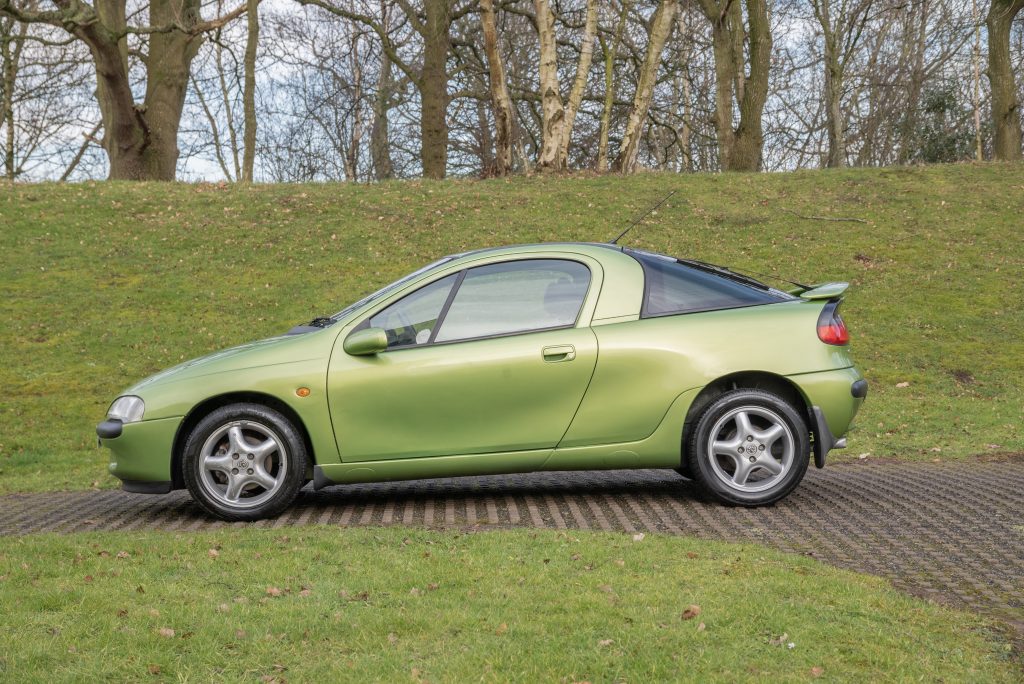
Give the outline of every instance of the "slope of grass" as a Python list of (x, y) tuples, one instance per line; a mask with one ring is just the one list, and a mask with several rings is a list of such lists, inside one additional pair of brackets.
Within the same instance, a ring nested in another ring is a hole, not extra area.
[(1017, 681), (1007, 647), (982, 619), (898, 595), (883, 582), (754, 547), (653, 536), (636, 541), (628, 535), (513, 531), (454, 534), (420, 530), (308, 528), (286, 532), (248, 528), (196, 534), (118, 533), (0, 538), (0, 678), (15, 681), (546, 681), (810, 681)]
[[(121, 388), (165, 366), (236, 343), (280, 333), (295, 323), (336, 310), (359, 296), (443, 254), (499, 244), (559, 240), (608, 240), (635, 215), (674, 188), (679, 194), (624, 241), (633, 245), (807, 281), (848, 280), (854, 284), (843, 311), (853, 333), (853, 351), (871, 383), (871, 394), (850, 437), (850, 453), (836, 457), (960, 458), (1020, 449), (1024, 367), (1023, 287), (1024, 246), (1019, 230), (1024, 209), (1024, 167), (1017, 165), (969, 165), (766, 175), (675, 175), (388, 183), (370, 186), (348, 185), (233, 186), (162, 184), (0, 185), (0, 350), (0, 491), (111, 486), (92, 429)], [(862, 222), (799, 217), (859, 218)]]

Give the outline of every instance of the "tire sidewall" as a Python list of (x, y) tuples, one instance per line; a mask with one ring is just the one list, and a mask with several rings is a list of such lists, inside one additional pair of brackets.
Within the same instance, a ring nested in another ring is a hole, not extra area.
[[(207, 512), (224, 520), (235, 521), (256, 520), (274, 516), (286, 509), (293, 501), (304, 483), (307, 464), (307, 453), (304, 441), (292, 423), (278, 411), (258, 404), (245, 403), (228, 405), (214, 410), (197, 423), (185, 442), (182, 461), (183, 479), (194, 501)], [(284, 443), (287, 454), (287, 468), (284, 481), (274, 496), (259, 506), (244, 509), (229, 506), (214, 498), (206, 490), (201, 480), (201, 451), (206, 440), (217, 430), (226, 424), (239, 421), (249, 421), (263, 424), (271, 428)]]
[[(785, 497), (798, 485), (805, 475), (810, 458), (810, 440), (806, 422), (788, 402), (775, 394), (761, 390), (737, 389), (726, 393), (711, 403), (701, 414), (687, 446), (689, 471), (705, 492), (721, 502), (747, 506), (755, 506), (773, 503)], [(758, 492), (744, 492), (733, 489), (720, 480), (713, 469), (707, 447), (711, 431), (719, 419), (729, 411), (742, 406), (754, 406), (770, 410), (784, 420), (794, 439), (794, 462), (782, 480), (769, 489)]]

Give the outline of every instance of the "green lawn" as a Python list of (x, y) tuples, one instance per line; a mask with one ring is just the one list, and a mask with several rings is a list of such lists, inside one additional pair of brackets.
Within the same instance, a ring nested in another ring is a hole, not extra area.
[(655, 536), (636, 541), (629, 535), (525, 530), (464, 534), (390, 528), (319, 528), (288, 530), (235, 529), (203, 533), (97, 533), (0, 539), (0, 679), (12, 681), (508, 681), (566, 682), (589, 681), (854, 681), (1019, 681), (1007, 644), (982, 619), (911, 599), (892, 590), (883, 582), (755, 547)]
[[(679, 192), (657, 215), (626, 238), (630, 244), (812, 282), (842, 278), (854, 284), (844, 309), (856, 355), (873, 388), (843, 457), (960, 458), (1020, 450), (1024, 393), (1024, 290), (1018, 281), (1024, 268), (1024, 166), (989, 164), (788, 174), (672, 175), (391, 183), (372, 185), (233, 186), (162, 184), (0, 185), (0, 351), (0, 492), (116, 486), (105, 470), (105, 454), (96, 449), (93, 428), (120, 389), (165, 366), (236, 343), (280, 333), (295, 323), (326, 313), (440, 255), (484, 246), (550, 240), (608, 240), (635, 215), (673, 188)], [(857, 218), (867, 223), (797, 218), (803, 216)]]

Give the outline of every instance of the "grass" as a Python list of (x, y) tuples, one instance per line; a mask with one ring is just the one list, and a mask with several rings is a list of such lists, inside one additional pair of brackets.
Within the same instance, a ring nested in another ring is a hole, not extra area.
[(1019, 681), (1008, 649), (982, 619), (899, 595), (883, 582), (755, 547), (654, 536), (635, 541), (628, 535), (523, 530), (464, 534), (390, 528), (320, 528), (285, 531), (247, 528), (200, 533), (100, 533), (0, 538), (0, 678), (12, 681), (551, 681), (811, 681), (920, 681)]
[[(673, 188), (679, 194), (625, 240), (629, 244), (809, 281), (848, 280), (854, 284), (843, 310), (853, 335), (853, 351), (871, 383), (871, 394), (858, 420), (846, 458), (963, 459), (981, 454), (1020, 451), (1024, 388), (1023, 245), (1019, 231), (1024, 205), (1024, 166), (989, 164), (761, 175), (644, 175), (342, 185), (234, 186), (167, 184), (0, 185), (0, 281), (5, 295), (0, 298), (0, 492), (117, 486), (105, 473), (106, 455), (95, 448), (94, 426), (121, 388), (170, 364), (230, 345), (282, 332), (295, 323), (338, 310), (353, 299), (441, 255), (484, 246), (551, 240), (608, 240), (637, 214)], [(862, 219), (865, 223), (805, 219), (798, 216)]]

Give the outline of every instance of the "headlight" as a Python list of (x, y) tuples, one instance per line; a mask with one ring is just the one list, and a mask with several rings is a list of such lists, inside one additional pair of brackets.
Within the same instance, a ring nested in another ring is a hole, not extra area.
[(142, 419), (145, 409), (144, 402), (140, 397), (134, 396), (121, 396), (115, 400), (108, 410), (106, 418), (119, 420), (123, 423), (127, 423), (136, 422)]

